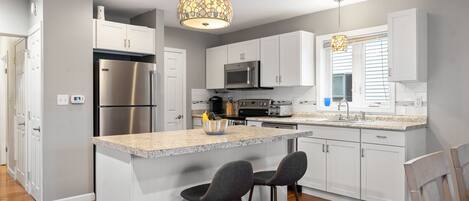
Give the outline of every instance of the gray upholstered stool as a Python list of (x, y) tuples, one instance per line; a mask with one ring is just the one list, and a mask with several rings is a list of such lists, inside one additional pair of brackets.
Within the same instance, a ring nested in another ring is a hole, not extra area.
[(252, 167), (250, 163), (246, 161), (237, 161), (226, 164), (219, 169), (216, 173), (213, 179), (211, 184), (206, 184), (192, 187), (181, 192), (181, 196), (185, 199), (189, 201), (228, 201), (241, 200), (241, 197), (247, 193), (253, 184), (253, 171)]
[[(276, 186), (287, 186), (292, 185), (295, 192), (296, 201), (299, 201), (299, 198), (296, 184), (304, 175), (307, 169), (307, 160), (306, 153), (302, 152), (295, 152), (290, 154), (283, 158), (278, 167), (276, 171), (265, 171), (254, 173), (254, 185), (270, 186), (272, 188), (270, 190), (271, 200), (277, 201), (277, 190)], [(249, 197), (249, 201), (251, 201), (254, 188), (252, 186)]]

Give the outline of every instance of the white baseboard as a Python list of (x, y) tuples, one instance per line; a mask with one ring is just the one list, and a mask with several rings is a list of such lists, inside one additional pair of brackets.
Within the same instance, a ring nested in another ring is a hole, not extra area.
[(339, 195), (326, 192), (310, 188), (303, 186), (302, 191), (303, 193), (317, 197), (324, 199), (336, 201), (358, 201), (360, 200), (356, 199)]
[(88, 193), (90, 194), (85, 194), (71, 197), (55, 200), (56, 201), (95, 201), (95, 194), (93, 193)]
[(10, 176), (11, 177), (16, 180), (16, 172), (9, 167), (7, 165), (7, 171)]

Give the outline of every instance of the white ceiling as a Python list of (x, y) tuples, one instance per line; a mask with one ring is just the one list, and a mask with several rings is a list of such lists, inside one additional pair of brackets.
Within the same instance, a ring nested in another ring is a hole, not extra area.
[[(228, 33), (252, 27), (293, 17), (329, 9), (337, 7), (337, 3), (333, 0), (232, 0), (234, 15), (232, 25), (227, 28), (219, 30), (208, 31), (216, 34)], [(104, 5), (107, 12), (111, 12), (120, 17), (128, 18), (155, 8), (161, 9), (165, 11), (165, 25), (167, 26), (183, 28), (179, 23), (176, 10), (177, 8), (178, 0), (94, 0), (95, 5)], [(342, 5), (347, 5), (365, 1), (367, 0), (345, 0)]]

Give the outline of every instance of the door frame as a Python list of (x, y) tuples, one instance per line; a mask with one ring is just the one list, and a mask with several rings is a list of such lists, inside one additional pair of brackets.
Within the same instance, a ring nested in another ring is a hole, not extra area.
[[(189, 118), (187, 114), (187, 59), (186, 50), (184, 49), (173, 48), (169, 47), (165, 47), (164, 50), (165, 54), (167, 52), (178, 53), (182, 54), (184, 59), (183, 60), (183, 77), (182, 75), (183, 83), (183, 105), (182, 112), (184, 116), (183, 117), (183, 129), (187, 129), (187, 119)], [(164, 122), (165, 122), (166, 114), (165, 116), (166, 110), (163, 105), (163, 121), (162, 126), (163, 124), (163, 129), (164, 131), (166, 126)], [(166, 89), (166, 75), (164, 75), (163, 78), (163, 89), (164, 93), (162, 94), (166, 94), (165, 87)], [(166, 73), (166, 65), (164, 65), (164, 68), (163, 72)], [(163, 103), (165, 102), (165, 98), (163, 96)]]
[[(26, 181), (27, 185), (26, 190), (33, 198), (32, 189), (30, 176), (31, 172), (31, 153), (30, 155), (31, 147), (31, 132), (30, 117), (31, 105), (29, 100), (31, 91), (30, 86), (30, 79), (31, 74), (30, 65), (30, 50), (28, 44), (28, 40), (30, 40), (30, 37), (37, 32), (40, 32), (41, 42), (41, 77), (41, 81), (40, 85), (41, 89), (41, 93), (39, 98), (41, 102), (44, 100), (43, 95), (44, 65), (44, 56), (43, 31), (43, 23), (44, 22), (40, 21), (29, 29), (28, 34), (26, 37), (26, 51), (28, 56), (25, 59), (25, 65), (26, 69), (25, 74), (26, 79), (24, 85), (25, 83), (25, 93), (26, 115), (26, 119), (25, 123), (27, 146), (27, 151), (26, 155), (27, 161), (27, 172)], [(41, 185), (39, 195), (39, 201), (43, 200), (43, 163), (43, 128), (43, 115), (44, 111), (43, 104), (41, 104), (40, 109), (41, 120), (40, 124), (41, 131), (40, 156), (39, 160), (41, 161), (40, 172), (39, 176), (41, 181)]]
[(0, 60), (4, 60), (3, 64), (0, 68), (1, 72), (0, 73), (0, 87), (2, 87), (2, 94), (0, 94), (0, 119), (1, 123), (0, 132), (0, 164), (4, 164), (8, 165), (8, 154), (6, 151), (7, 143), (8, 123), (9, 125), (8, 116), (8, 80), (8, 76), (5, 72), (5, 69), (8, 69), (9, 56), (9, 52), (7, 51), (4, 55), (0, 55)]

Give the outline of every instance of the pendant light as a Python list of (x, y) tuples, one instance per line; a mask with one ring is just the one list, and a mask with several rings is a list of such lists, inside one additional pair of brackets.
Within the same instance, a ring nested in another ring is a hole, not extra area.
[(178, 7), (178, 14), (181, 25), (197, 29), (217, 29), (224, 28), (229, 26), (232, 20), (233, 14), (232, 5), (230, 0), (180, 0)]
[[(347, 50), (348, 46), (348, 37), (345, 35), (341, 34), (337, 34), (333, 36), (332, 35), (331, 44), (332, 52), (336, 53), (339, 52), (343, 52)], [(340, 33), (341, 23), (341, 2), (344, 0), (334, 0), (338, 2), (338, 33)]]

